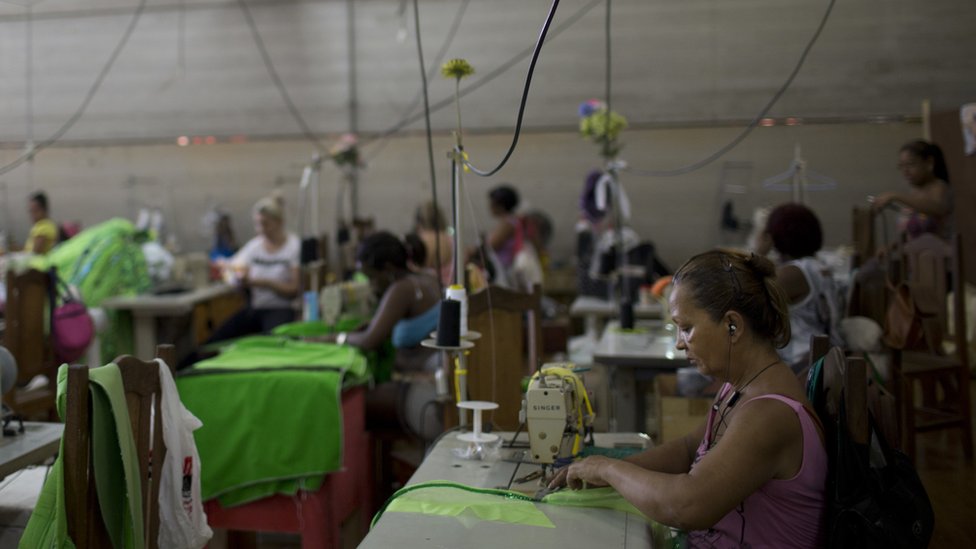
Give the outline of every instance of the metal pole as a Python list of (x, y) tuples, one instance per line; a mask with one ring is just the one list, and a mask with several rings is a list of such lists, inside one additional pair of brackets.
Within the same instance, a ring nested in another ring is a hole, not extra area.
[[(347, 40), (349, 91), (348, 105), (349, 119), (349, 132), (355, 135), (358, 134), (358, 100), (357, 77), (356, 44), (356, 33), (354, 0), (346, 0), (347, 12)], [(354, 164), (348, 176), (352, 218), (357, 220), (359, 211), (358, 188), (358, 167)]]
[(453, 219), (455, 233), (454, 238), (454, 284), (464, 285), (464, 275), (463, 240), (463, 231), (461, 199), (462, 193), (462, 178), (463, 166), (461, 162), (460, 150), (456, 149), (457, 158), (452, 161), (452, 193)]

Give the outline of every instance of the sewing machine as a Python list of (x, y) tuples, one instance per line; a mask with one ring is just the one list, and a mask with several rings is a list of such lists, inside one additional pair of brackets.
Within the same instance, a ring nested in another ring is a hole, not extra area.
[(545, 365), (532, 376), (524, 396), (520, 419), (527, 427), (530, 443), (530, 456), (536, 463), (551, 464), (560, 459), (570, 458), (581, 451), (584, 435), (592, 429), (594, 414), (581, 379), (573, 370), (574, 365), (569, 363), (553, 363)]
[(367, 318), (371, 315), (375, 304), (375, 297), (368, 281), (351, 280), (328, 285), (322, 288), (319, 294), (319, 303), (322, 321), (329, 326), (334, 325), (339, 319), (342, 314), (354, 314)]

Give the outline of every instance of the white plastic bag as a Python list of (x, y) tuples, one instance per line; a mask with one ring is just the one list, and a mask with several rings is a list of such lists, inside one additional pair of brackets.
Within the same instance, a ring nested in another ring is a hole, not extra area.
[(213, 534), (207, 523), (201, 500), (200, 477), (201, 464), (192, 432), (202, 426), (202, 422), (186, 409), (181, 403), (174, 380), (166, 363), (157, 359), (160, 369), (161, 403), (163, 438), (167, 450), (161, 475), (159, 501), (160, 525), (158, 540), (159, 547), (178, 549), (199, 549), (208, 543)]

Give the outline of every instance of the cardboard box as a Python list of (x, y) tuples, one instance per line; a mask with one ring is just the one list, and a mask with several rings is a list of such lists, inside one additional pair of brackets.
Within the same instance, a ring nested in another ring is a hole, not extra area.
[(683, 436), (696, 428), (706, 420), (713, 398), (709, 397), (682, 397), (677, 395), (677, 376), (673, 374), (661, 374), (654, 377), (654, 382), (659, 424), (659, 443), (663, 443)]

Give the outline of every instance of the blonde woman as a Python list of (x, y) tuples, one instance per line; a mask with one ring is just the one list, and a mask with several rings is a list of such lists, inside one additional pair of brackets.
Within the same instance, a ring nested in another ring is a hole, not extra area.
[(295, 320), (295, 309), (292, 303), (299, 291), (299, 274), (300, 242), (296, 235), (286, 231), (284, 224), (284, 204), (280, 194), (260, 199), (253, 208), (253, 218), (256, 236), (244, 245), (227, 263), (234, 273), (238, 284), (250, 292), (249, 303), (215, 331), (209, 341), (218, 341), (255, 333), (265, 333), (277, 326)]

